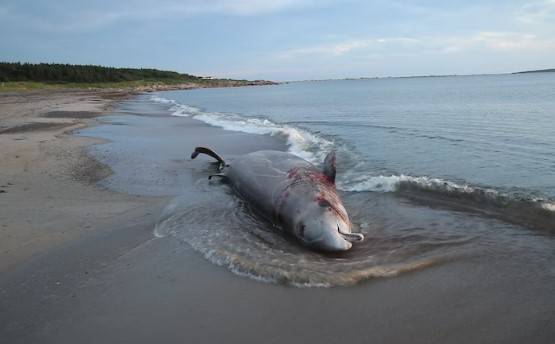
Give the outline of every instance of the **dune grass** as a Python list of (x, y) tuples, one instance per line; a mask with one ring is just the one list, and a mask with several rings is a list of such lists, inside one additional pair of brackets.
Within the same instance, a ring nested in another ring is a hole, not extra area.
[[(0, 92), (1, 92), (44, 90), (75, 89), (125, 89), (145, 87), (153, 87), (165, 85), (167, 86), (184, 84), (180, 81), (174, 81), (174, 82), (166, 80), (162, 81), (149, 81), (138, 80), (134, 81), (112, 82), (77, 83), (63, 82), (64, 83), (48, 82), (26, 81), (18, 81), (0, 82)], [(203, 83), (197, 85), (191, 82), (191, 86), (203, 87)]]

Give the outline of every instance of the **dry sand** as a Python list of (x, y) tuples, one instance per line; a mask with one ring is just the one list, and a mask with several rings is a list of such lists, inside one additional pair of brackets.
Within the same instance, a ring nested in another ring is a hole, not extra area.
[(111, 228), (118, 223), (144, 215), (149, 207), (160, 201), (110, 192), (95, 186), (95, 182), (108, 175), (111, 171), (84, 153), (84, 147), (99, 142), (92, 139), (68, 135), (72, 130), (96, 124), (95, 118), (109, 111), (113, 102), (130, 96), (125, 92), (101, 91), (42, 91), (25, 93), (0, 94), (0, 237), (0, 273), (78, 237), (85, 232)]

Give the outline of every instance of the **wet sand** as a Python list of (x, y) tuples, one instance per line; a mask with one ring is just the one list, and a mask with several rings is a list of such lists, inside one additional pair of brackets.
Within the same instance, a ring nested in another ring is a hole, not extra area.
[[(114, 100), (126, 98), (130, 95), (124, 92), (54, 91), (0, 95), (0, 198), (0, 271), (10, 270), (54, 248), (81, 236), (85, 233), (108, 228), (115, 222), (131, 219), (144, 212), (144, 207), (150, 207), (151, 200), (101, 190), (93, 184), (111, 173), (110, 169), (84, 153), (85, 147), (102, 141), (68, 135), (73, 130), (95, 124), (95, 117), (103, 114), (112, 107)], [(64, 111), (64, 118), (51, 115)]]
[[(449, 343), (488, 342), (517, 343), (549, 343), (553, 332), (553, 324), (545, 321), (549, 309), (538, 299), (522, 296), (527, 292), (516, 285), (507, 290), (505, 281), (489, 275), (489, 270), (468, 262), (444, 268), (435, 268), (393, 279), (386, 279), (348, 288), (324, 289), (301, 289), (262, 283), (236, 276), (209, 263), (188, 247), (171, 240), (148, 240), (140, 244), (126, 246), (122, 237), (135, 236), (138, 243), (148, 235), (137, 235), (137, 229), (123, 228), (111, 234), (84, 241), (21, 270), (17, 281), (24, 286), (3, 285), (11, 301), (3, 304), (3, 318), (9, 314), (11, 319), (2, 319), (4, 336), (10, 343), (43, 342), (47, 343), (152, 342), (180, 343), (187, 342), (215, 343), (219, 342), (240, 343), (249, 342), (334, 343), (345, 341), (356, 343), (381, 342)], [(525, 309), (534, 309), (543, 322), (529, 317), (529, 312), (518, 314)], [(473, 280), (460, 277), (471, 274), (484, 280), (479, 286)]]
[[(163, 118), (174, 122), (170, 129), (153, 127), (152, 116), (161, 116), (155, 109), (141, 111), (130, 102), (118, 107), (116, 116), (99, 120), (112, 124), (94, 129), (99, 138), (121, 133), (110, 128), (126, 124), (125, 136), (105, 145), (88, 146), (98, 161), (83, 153), (83, 147), (103, 141), (86, 137), (63, 134), (66, 130), (96, 124), (97, 120), (83, 116), (79, 118), (51, 117), (48, 121), (70, 120), (73, 126), (0, 135), (2, 147), (1, 184), (6, 186), (0, 197), (2, 232), (0, 278), (0, 336), (8, 343), (96, 343), (100, 342), (231, 343), (259, 342), (282, 343), (406, 343), (492, 343), (550, 343), (555, 333), (555, 301), (552, 296), (555, 271), (541, 283), (530, 283), (530, 274), (515, 275), (512, 267), (503, 256), (484, 259), (477, 257), (440, 265), (391, 278), (375, 279), (349, 287), (326, 288), (300, 288), (259, 282), (230, 273), (227, 269), (213, 265), (187, 245), (170, 237), (154, 238), (153, 229), (161, 210), (170, 200), (170, 195), (187, 195), (187, 188), (208, 173), (206, 160), (189, 161), (190, 147), (197, 144), (210, 145), (224, 154), (241, 154), (260, 147), (280, 149), (279, 140), (260, 140), (260, 136), (227, 132), (190, 119)], [(87, 111), (106, 112), (106, 105), (86, 110), (87, 97), (99, 98), (94, 94), (79, 100), (81, 96), (50, 106), (48, 102), (58, 98), (2, 100), (2, 119), (8, 128), (39, 120), (37, 116), (52, 111)], [(166, 146), (160, 157), (148, 151), (149, 141), (161, 134), (182, 137), (181, 146)], [(14, 103), (37, 104), (27, 119), (20, 121), (4, 114), (19, 109)], [(152, 137), (137, 135), (147, 129)], [(384, 203), (395, 196), (382, 195)], [(125, 149), (117, 144), (127, 142)], [(114, 173), (105, 168), (109, 163)]]

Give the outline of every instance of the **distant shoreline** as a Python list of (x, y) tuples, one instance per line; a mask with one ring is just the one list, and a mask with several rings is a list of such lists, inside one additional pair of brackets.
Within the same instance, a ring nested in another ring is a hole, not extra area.
[(535, 70), (514, 72), (502, 73), (494, 73), (472, 74), (449, 74), (427, 75), (420, 75), (398, 76), (386, 76), (364, 77), (354, 77), (340, 78), (318, 79), (294, 80), (281, 82), (284, 83), (307, 82), (333, 81), (350, 80), (364, 80), (387, 79), (399, 79), (422, 78), (433, 78), (456, 77), (482, 76), (509, 75), (531, 73), (540, 73), (555, 72), (555, 69), (542, 69), (540, 70)]
[(555, 68), (553, 69), (548, 69), (534, 70), (530, 70), (517, 72), (511, 73), (514, 74), (533, 73), (542, 73), (555, 72)]

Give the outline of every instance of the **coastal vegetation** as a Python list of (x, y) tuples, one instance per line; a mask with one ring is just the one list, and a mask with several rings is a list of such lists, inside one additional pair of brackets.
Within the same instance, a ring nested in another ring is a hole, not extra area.
[(261, 80), (250, 81), (246, 80), (222, 79), (210, 78), (175, 72), (146, 68), (120, 68), (91, 65), (82, 65), (41, 63), (37, 64), (15, 62), (0, 62), (0, 90), (18, 90), (52, 88), (150, 88), (157, 89), (240, 86), (252, 85), (271, 84), (272, 82)]

